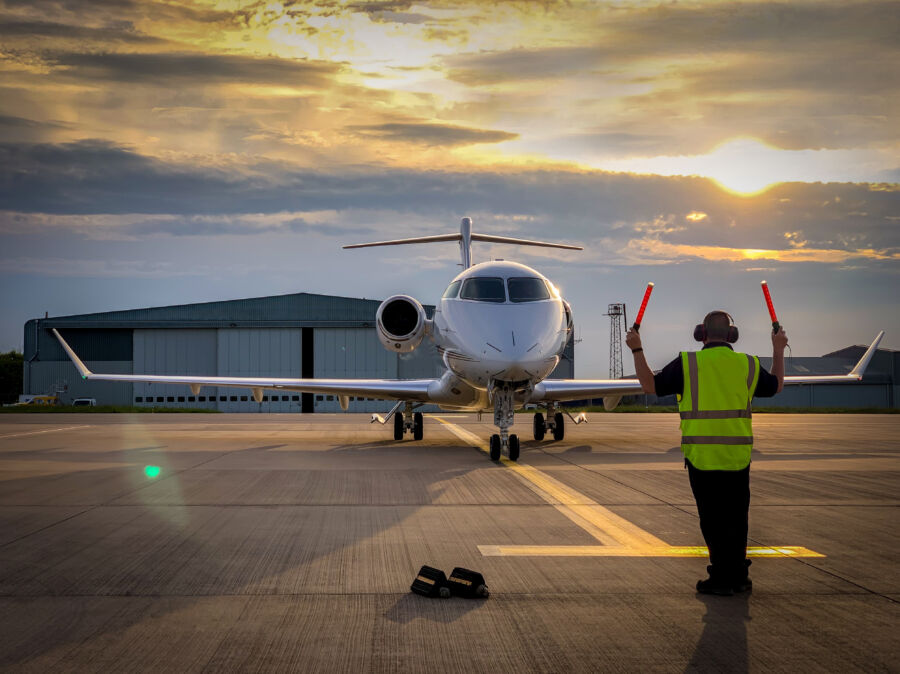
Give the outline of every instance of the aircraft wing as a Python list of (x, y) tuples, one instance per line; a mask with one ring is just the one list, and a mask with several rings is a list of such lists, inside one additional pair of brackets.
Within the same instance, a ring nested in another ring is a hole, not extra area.
[(263, 389), (283, 390), (310, 393), (315, 393), (427, 402), (429, 385), (438, 380), (432, 379), (404, 380), (370, 379), (299, 379), (271, 377), (232, 377), (183, 375), (119, 374), (104, 374), (91, 372), (56, 330), (52, 331), (76, 367), (83, 380), (93, 380), (171, 384), (186, 384), (195, 394), (203, 386), (216, 386), (251, 389), (256, 398), (261, 401)]
[(617, 379), (610, 380), (570, 379), (568, 380), (545, 380), (537, 384), (530, 398), (530, 402), (558, 402), (606, 397), (619, 397), (625, 395), (634, 395), (644, 393), (638, 379)]
[[(560, 402), (565, 401), (639, 394), (643, 392), (638, 379), (601, 380), (572, 379), (568, 380), (545, 380), (536, 385), (531, 402), (551, 401)], [(859, 361), (849, 373), (829, 375), (789, 375), (784, 378), (785, 385), (857, 382), (861, 380), (884, 335), (882, 330), (876, 337)]]

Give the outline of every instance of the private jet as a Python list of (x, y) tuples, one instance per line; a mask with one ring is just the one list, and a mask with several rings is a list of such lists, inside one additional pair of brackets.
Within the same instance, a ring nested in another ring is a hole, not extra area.
[[(399, 442), (408, 433), (416, 440), (423, 439), (423, 414), (416, 409), (429, 404), (448, 411), (492, 412), (498, 432), (490, 436), (489, 457), (497, 462), (504, 451), (513, 462), (520, 456), (520, 438), (509, 431), (515, 423), (515, 411), (527, 405), (538, 408), (532, 419), (533, 440), (541, 442), (549, 431), (555, 441), (564, 439), (566, 415), (576, 424), (586, 421), (584, 413), (573, 417), (560, 407), (566, 401), (602, 398), (605, 409), (612, 411), (624, 395), (642, 393), (638, 379), (549, 379), (574, 331), (573, 312), (552, 281), (526, 265), (508, 261), (472, 262), (472, 241), (580, 250), (580, 246), (473, 233), (471, 218), (463, 218), (458, 233), (350, 245), (343, 248), (352, 248), (457, 241), (460, 248), (462, 271), (451, 280), (429, 320), (422, 304), (411, 295), (396, 295), (383, 300), (376, 312), (376, 335), (387, 350), (400, 354), (412, 352), (427, 339), (432, 341), (441, 356), (445, 370), (440, 378), (407, 380), (367, 379), (337, 379), (104, 374), (91, 372), (56, 330), (52, 330), (84, 380), (186, 384), (195, 396), (204, 385), (249, 389), (258, 403), (266, 390), (335, 394), (343, 410), (348, 410), (351, 395), (398, 401), (386, 416), (374, 414), (371, 422), (393, 423), (393, 438)], [(859, 381), (885, 333), (881, 332), (849, 374), (785, 377), (785, 384), (824, 383)]]

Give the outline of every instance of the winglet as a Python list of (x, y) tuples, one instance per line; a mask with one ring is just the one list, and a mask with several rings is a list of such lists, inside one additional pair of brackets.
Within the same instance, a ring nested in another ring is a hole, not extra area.
[(56, 337), (78, 370), (83, 379), (88, 379), (93, 374), (85, 365), (66, 342), (55, 328), (51, 328), (51, 331)]
[(856, 365), (851, 371), (848, 376), (856, 377), (859, 380), (861, 380), (865, 371), (884, 335), (884, 331), (882, 329)]

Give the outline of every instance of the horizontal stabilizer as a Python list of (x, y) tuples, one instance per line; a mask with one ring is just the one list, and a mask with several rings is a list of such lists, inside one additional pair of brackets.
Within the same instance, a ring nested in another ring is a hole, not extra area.
[(481, 241), (485, 242), (513, 244), (574, 250), (583, 250), (583, 247), (573, 245), (522, 239), (509, 237), (487, 235), (474, 233), (470, 236), (472, 241)]
[(583, 247), (574, 245), (483, 234), (472, 232), (472, 222), (470, 218), (463, 218), (458, 233), (409, 238), (348, 245), (342, 247), (346, 249), (426, 243), (458, 241), (460, 245), (462, 267), (466, 269), (471, 266), (471, 242), (476, 241), (491, 243), (522, 245), (572, 250), (583, 250)]
[(454, 241), (458, 241), (462, 238), (459, 233), (450, 234), (392, 240), (348, 245), (343, 246), (343, 249), (348, 249), (369, 247), (427, 243)]

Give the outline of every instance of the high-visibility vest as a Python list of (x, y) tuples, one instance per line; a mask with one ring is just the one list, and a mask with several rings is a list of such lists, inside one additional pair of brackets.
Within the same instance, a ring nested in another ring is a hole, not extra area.
[(753, 441), (751, 402), (757, 385), (760, 367), (758, 358), (747, 354), (737, 353), (725, 346), (708, 348), (698, 352), (681, 352), (684, 377), (683, 392), (679, 399), (682, 436), (682, 451), (693, 466), (701, 470), (741, 470), (749, 466)]

